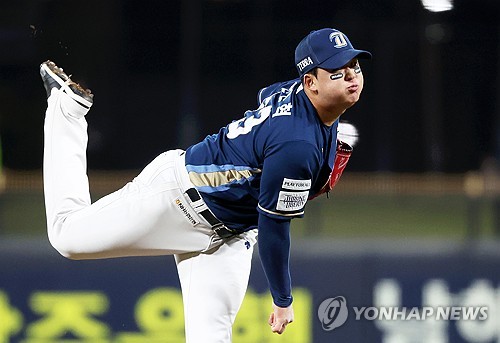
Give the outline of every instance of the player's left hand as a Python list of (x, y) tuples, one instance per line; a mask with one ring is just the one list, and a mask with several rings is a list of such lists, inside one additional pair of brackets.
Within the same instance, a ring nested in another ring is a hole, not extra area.
[(294, 318), (294, 314), (292, 305), (285, 308), (279, 307), (273, 304), (273, 311), (270, 316), (268, 322), (271, 327), (272, 332), (282, 334), (289, 323), (293, 322)]

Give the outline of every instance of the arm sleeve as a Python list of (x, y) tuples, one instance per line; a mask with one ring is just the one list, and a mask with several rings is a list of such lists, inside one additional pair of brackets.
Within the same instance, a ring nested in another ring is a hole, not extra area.
[(280, 307), (287, 307), (291, 304), (293, 300), (291, 292), (291, 281), (289, 265), (290, 249), (290, 221), (271, 218), (261, 214), (259, 217), (259, 233), (258, 240), (259, 254), (264, 271), (267, 279), (274, 304)]

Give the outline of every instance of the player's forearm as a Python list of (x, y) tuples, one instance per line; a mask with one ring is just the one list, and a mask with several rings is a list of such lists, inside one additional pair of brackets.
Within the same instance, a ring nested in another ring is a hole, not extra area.
[(291, 304), (293, 299), (291, 293), (291, 281), (289, 267), (290, 241), (290, 221), (273, 219), (261, 214), (259, 217), (259, 235), (258, 242), (260, 259), (269, 284), (270, 291), (276, 306), (283, 307), (287, 307)]

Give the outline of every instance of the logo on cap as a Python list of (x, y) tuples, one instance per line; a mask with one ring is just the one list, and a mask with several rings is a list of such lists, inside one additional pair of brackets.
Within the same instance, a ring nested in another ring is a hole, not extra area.
[(330, 41), (333, 43), (335, 43), (334, 47), (337, 48), (341, 48), (347, 46), (347, 41), (343, 33), (339, 32), (332, 32), (329, 37)]

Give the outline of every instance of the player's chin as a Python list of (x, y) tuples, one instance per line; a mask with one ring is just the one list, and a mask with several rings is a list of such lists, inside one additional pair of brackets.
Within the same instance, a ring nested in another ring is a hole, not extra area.
[(346, 102), (347, 108), (349, 108), (356, 104), (359, 100), (360, 97), (359, 94), (355, 95), (356, 94), (351, 94), (348, 98)]

